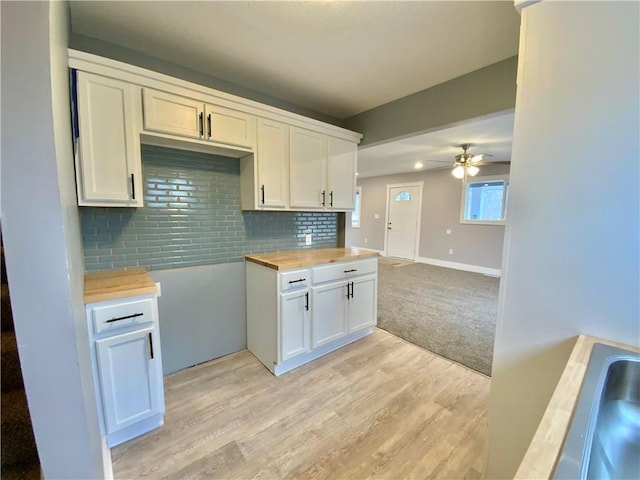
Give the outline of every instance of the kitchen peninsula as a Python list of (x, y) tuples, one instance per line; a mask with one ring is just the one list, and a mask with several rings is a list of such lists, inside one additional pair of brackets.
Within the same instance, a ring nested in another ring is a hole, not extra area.
[(354, 248), (325, 248), (272, 253), (245, 256), (247, 309), (247, 347), (273, 374), (280, 375), (369, 334), (377, 322), (377, 287), (378, 253)]

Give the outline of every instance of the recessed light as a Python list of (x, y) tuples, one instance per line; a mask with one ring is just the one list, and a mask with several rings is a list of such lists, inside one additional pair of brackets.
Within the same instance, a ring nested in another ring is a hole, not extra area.
[(414, 166), (415, 169), (419, 169), (423, 167), (424, 166), (423, 162), (419, 161), (415, 163)]

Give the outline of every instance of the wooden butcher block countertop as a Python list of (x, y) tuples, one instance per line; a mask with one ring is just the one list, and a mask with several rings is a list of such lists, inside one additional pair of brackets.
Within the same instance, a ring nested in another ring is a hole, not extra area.
[(324, 248), (322, 249), (305, 249), (283, 252), (278, 252), (254, 255), (248, 255), (244, 258), (248, 261), (262, 265), (277, 270), (282, 270), (305, 267), (322, 264), (353, 260), (371, 257), (377, 257), (380, 253), (368, 250), (363, 250), (356, 248)]
[(144, 268), (134, 268), (130, 269), (92, 273), (85, 274), (84, 293), (84, 300), (85, 304), (140, 295), (156, 293), (156, 287), (155, 283)]

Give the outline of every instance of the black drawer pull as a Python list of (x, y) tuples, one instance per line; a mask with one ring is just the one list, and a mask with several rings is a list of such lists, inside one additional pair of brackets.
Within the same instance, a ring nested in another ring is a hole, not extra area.
[(306, 278), (300, 278), (300, 279), (287, 282), (290, 284), (302, 282), (306, 281)]
[(305, 310), (308, 311), (309, 311), (309, 294), (307, 291), (305, 294)]
[(351, 269), (349, 270), (345, 270), (344, 273), (350, 273), (355, 272), (358, 270), (356, 269)]
[(135, 184), (134, 173), (131, 173), (131, 179), (132, 195), (132, 199), (136, 200), (135, 199)]
[(107, 320), (106, 319), (106, 323), (109, 323), (124, 320), (132, 318), (139, 317), (144, 315), (144, 313), (136, 313), (131, 315), (120, 317), (114, 318)]

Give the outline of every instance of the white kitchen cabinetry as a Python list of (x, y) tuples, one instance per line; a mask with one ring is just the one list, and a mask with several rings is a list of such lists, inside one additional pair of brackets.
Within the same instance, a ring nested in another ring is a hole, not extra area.
[(143, 201), (139, 130), (139, 90), (133, 85), (121, 81), (84, 72), (77, 72), (77, 118), (79, 134), (76, 156), (76, 171), (78, 202), (79, 206), (130, 207), (142, 207)]
[(241, 206), (243, 210), (266, 209), (282, 210), (287, 208), (289, 204), (289, 126), (280, 122), (258, 118), (257, 123), (257, 142), (255, 154), (247, 156), (241, 159)]
[(314, 265), (304, 269), (278, 270), (246, 260), (247, 314), (247, 347), (274, 375), (279, 375), (354, 341), (370, 333), (377, 322), (377, 257), (327, 264)]
[(282, 363), (297, 355), (310, 351), (310, 322), (309, 307), (310, 295), (307, 289), (286, 293), (280, 294), (280, 317), (281, 323), (279, 331), (279, 357)]
[(206, 103), (202, 101), (151, 89), (143, 88), (143, 108), (144, 130), (148, 131), (181, 136), (250, 149), (255, 145), (255, 117), (246, 113), (232, 109)]
[(357, 143), (328, 136), (328, 143), (327, 185), (328, 199), (328, 205), (330, 209), (340, 211), (353, 210), (355, 197), (357, 158)]
[(326, 171), (328, 151), (327, 135), (296, 127), (291, 127), (290, 134), (290, 205), (292, 209), (300, 209), (323, 210), (327, 204), (326, 179)]
[[(312, 291), (313, 312), (312, 345), (315, 348), (363, 328), (374, 326), (377, 322), (377, 258), (320, 266), (313, 268), (312, 280), (313, 284)], [(326, 320), (315, 322), (315, 318), (321, 318)]]
[(319, 319), (313, 322), (312, 339), (312, 345), (315, 348), (340, 338), (346, 334), (346, 314), (345, 310), (346, 304), (347, 286), (346, 282), (343, 281), (313, 288), (313, 319)]
[(144, 295), (135, 297), (86, 304), (86, 312), (89, 325), (92, 363), (94, 374), (94, 380), (103, 432), (106, 437), (108, 446), (112, 447), (163, 425), (164, 401), (161, 356), (158, 326), (156, 295)]
[(290, 205), (292, 209), (314, 209), (332, 211), (353, 210), (355, 195), (355, 180), (357, 152), (357, 143), (294, 127), (291, 127), (290, 190)]

